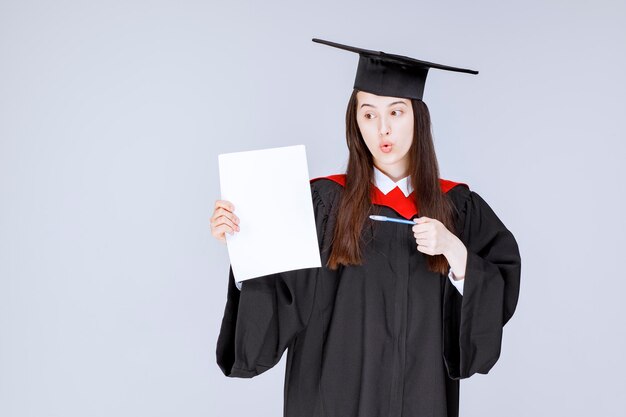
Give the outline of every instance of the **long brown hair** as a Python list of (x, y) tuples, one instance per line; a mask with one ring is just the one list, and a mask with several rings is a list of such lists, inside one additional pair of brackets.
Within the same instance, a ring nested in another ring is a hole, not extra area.
[[(357, 123), (357, 89), (354, 89), (348, 103), (346, 115), (346, 138), (349, 151), (349, 157), (346, 174), (346, 181), (337, 212), (337, 218), (333, 233), (332, 248), (327, 264), (330, 269), (337, 269), (339, 265), (361, 265), (361, 234), (364, 225), (373, 208), (370, 197), (370, 183), (373, 178), (373, 158), (364, 141)], [(430, 115), (427, 105), (421, 100), (411, 99), (414, 121), (413, 141), (409, 150), (409, 173), (414, 191), (414, 197), (419, 210), (419, 215), (436, 219), (443, 223), (451, 232), (456, 234), (453, 215), (454, 206), (448, 197), (441, 190), (439, 180), (439, 170), (432, 137)], [(444, 255), (426, 255), (428, 270), (447, 275), (449, 265)]]

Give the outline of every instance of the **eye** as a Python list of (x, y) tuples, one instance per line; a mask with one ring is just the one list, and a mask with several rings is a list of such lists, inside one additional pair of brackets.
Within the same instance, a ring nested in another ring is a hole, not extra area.
[(365, 115), (364, 113), (364, 117), (367, 119), (372, 119), (373, 117), (374, 116), (370, 113), (366, 113)]
[(392, 113), (393, 114), (395, 113), (399, 115), (400, 114), (404, 112), (401, 110), (393, 110)]

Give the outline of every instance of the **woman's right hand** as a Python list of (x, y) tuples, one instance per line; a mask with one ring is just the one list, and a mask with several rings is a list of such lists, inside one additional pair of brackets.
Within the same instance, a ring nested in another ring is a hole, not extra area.
[(217, 200), (215, 204), (215, 208), (212, 216), (210, 222), (212, 235), (221, 242), (226, 243), (225, 233), (234, 234), (235, 231), (239, 231), (239, 218), (234, 213), (234, 205), (230, 202), (226, 200)]

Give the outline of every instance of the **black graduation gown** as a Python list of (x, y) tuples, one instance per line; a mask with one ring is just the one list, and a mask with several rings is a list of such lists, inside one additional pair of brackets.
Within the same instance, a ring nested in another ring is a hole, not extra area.
[[(410, 225), (369, 220), (363, 231), (363, 264), (331, 270), (326, 267), (303, 269), (265, 276), (243, 282), (241, 291), (236, 288), (231, 266), (225, 308), (216, 350), (217, 362), (225, 376), (248, 378), (261, 374), (277, 364), (287, 348), (287, 358), (284, 391), (284, 417), (444, 417), (458, 416), (459, 380), (477, 373), (485, 374), (494, 366), (500, 354), (503, 326), (511, 318), (518, 300), (521, 260), (516, 240), (484, 200), (465, 184), (441, 179), (441, 185), (458, 210), (456, 220), (460, 238), (468, 250), (463, 296), (452, 284), (448, 276), (427, 271), (426, 255), (418, 251)], [(334, 175), (310, 180), (322, 265), (326, 265), (339, 197), (345, 183), (345, 175)], [(374, 187), (378, 197), (371, 200), (377, 214), (410, 219), (418, 215), (415, 205), (397, 187), (386, 196)]]

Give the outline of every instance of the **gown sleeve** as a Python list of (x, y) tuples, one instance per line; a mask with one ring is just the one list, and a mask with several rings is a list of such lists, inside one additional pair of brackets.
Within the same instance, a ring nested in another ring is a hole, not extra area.
[(443, 301), (443, 354), (449, 377), (456, 380), (469, 377), (475, 373), (486, 374), (496, 363), (500, 355), (503, 327), (513, 315), (518, 301), (521, 269), (521, 260), (518, 246), (513, 234), (509, 231), (482, 197), (472, 190), (466, 190), (467, 194), (464, 205), (459, 214), (459, 237), (466, 247), (468, 252), (463, 295), (459, 294), (449, 281), (445, 279)]
[[(247, 280), (240, 290), (236, 287), (231, 264), (229, 268), (229, 279), (225, 309), (217, 342), (216, 353), (217, 363), (226, 377), (250, 378), (260, 374), (271, 368), (278, 363), (286, 349), (300, 332), (306, 327), (313, 309), (318, 272), (323, 268), (310, 268), (288, 271)], [(319, 193), (312, 187), (312, 195), (318, 243), (322, 244), (328, 216), (328, 211)]]

